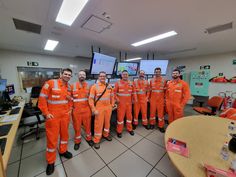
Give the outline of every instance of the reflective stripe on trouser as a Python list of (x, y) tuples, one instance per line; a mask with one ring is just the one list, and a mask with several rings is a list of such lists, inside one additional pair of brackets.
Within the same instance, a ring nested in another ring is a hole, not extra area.
[(58, 140), (59, 135), (60, 135), (60, 139), (59, 150), (60, 153), (63, 153), (67, 151), (67, 147), (69, 136), (68, 132), (69, 120), (69, 115), (67, 114), (63, 114), (59, 116), (58, 115), (54, 115), (54, 118), (46, 120), (45, 124), (46, 130), (47, 144), (46, 159), (48, 164), (51, 164), (55, 162), (56, 158), (56, 152)]
[[(125, 104), (119, 103), (117, 110), (117, 122), (124, 122), (124, 118), (126, 114), (126, 127), (128, 131), (132, 131), (132, 104)], [(117, 131), (118, 133), (122, 133), (122, 132), (124, 125), (125, 124), (117, 124)]]
[(83, 107), (83, 111), (79, 111), (75, 109), (73, 111), (73, 118), (72, 116), (74, 130), (75, 132), (75, 136), (74, 141), (75, 143), (79, 143), (81, 142), (81, 138), (76, 138), (81, 136), (81, 129), (83, 124), (85, 130), (86, 136), (86, 140), (89, 141), (91, 140), (91, 111), (89, 107), (85, 107), (84, 109)]
[[(156, 119), (153, 119), (156, 117), (156, 113), (157, 113), (157, 117), (159, 118), (163, 118), (164, 116), (164, 99), (154, 99), (152, 100), (151, 98), (150, 103), (150, 117), (149, 121), (150, 125), (155, 125), (156, 123)], [(161, 122), (160, 119), (158, 119), (158, 127), (163, 128), (164, 126), (164, 118)]]
[(180, 118), (183, 117), (183, 107), (180, 106), (182, 105), (175, 103), (167, 102), (167, 108), (168, 116), (168, 120), (169, 124), (175, 120)]
[[(143, 103), (138, 102), (134, 104), (134, 120), (138, 120), (138, 118), (140, 110), (141, 110), (142, 116), (142, 123), (143, 125), (147, 125), (148, 124), (147, 117), (147, 102), (143, 102)], [(138, 125), (138, 121), (134, 121), (133, 123), (134, 125)]]
[(99, 143), (103, 133), (104, 138), (105, 136), (106, 138), (109, 134), (110, 126), (110, 122), (112, 110), (111, 106), (107, 106), (103, 107), (99, 107), (95, 109), (98, 110), (99, 115), (95, 116), (94, 127), (94, 143)]

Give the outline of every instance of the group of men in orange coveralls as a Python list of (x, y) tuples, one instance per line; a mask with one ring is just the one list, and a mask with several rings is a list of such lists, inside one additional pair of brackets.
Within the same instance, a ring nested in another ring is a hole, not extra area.
[[(86, 81), (86, 74), (83, 70), (78, 73), (78, 81), (71, 85), (68, 83), (72, 75), (72, 69), (63, 69), (59, 79), (50, 80), (45, 83), (40, 93), (38, 105), (46, 119), (45, 127), (46, 127), (47, 144), (46, 157), (48, 165), (45, 173), (50, 176), (54, 171), (54, 165), (56, 158), (56, 152), (58, 141), (60, 135), (59, 148), (59, 155), (68, 159), (72, 158), (72, 154), (67, 150), (67, 146), (69, 137), (68, 129), (71, 115), (72, 115), (73, 125), (75, 133), (74, 140), (74, 149), (78, 151), (81, 141), (81, 128), (83, 124), (85, 131), (85, 138), (89, 145), (97, 149), (100, 149), (100, 141), (102, 137), (109, 141), (113, 141), (110, 135), (110, 121), (113, 107), (117, 104), (117, 124), (116, 129), (118, 138), (122, 138), (122, 133), (125, 122), (126, 128), (130, 135), (134, 135), (134, 130), (138, 124), (138, 118), (140, 110), (142, 115), (142, 124), (147, 129), (153, 129), (158, 121), (158, 127), (161, 133), (165, 132), (164, 126), (165, 122), (164, 118), (165, 108), (168, 115), (169, 124), (179, 118), (183, 117), (183, 110), (185, 105), (190, 97), (190, 91), (187, 83), (180, 79), (180, 71), (175, 69), (172, 73), (172, 80), (167, 82), (161, 75), (161, 68), (155, 68), (154, 73), (154, 77), (148, 82), (145, 78), (145, 71), (139, 71), (139, 78), (131, 83), (128, 78), (128, 72), (124, 70), (119, 81), (116, 82), (114, 88), (106, 82), (106, 73), (102, 71), (99, 73), (98, 82), (90, 87)], [(94, 136), (92, 140), (91, 132), (91, 118), (94, 114)], [(150, 102), (150, 118), (147, 117), (147, 103)]]

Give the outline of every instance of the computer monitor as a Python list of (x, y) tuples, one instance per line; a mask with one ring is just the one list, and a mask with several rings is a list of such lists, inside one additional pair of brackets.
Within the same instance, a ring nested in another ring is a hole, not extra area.
[(8, 79), (0, 79), (0, 92), (1, 92), (6, 90), (7, 80)]
[(141, 60), (140, 63), (140, 70), (142, 70), (146, 73), (145, 74), (149, 75), (153, 75), (154, 73), (154, 69), (158, 67), (162, 68), (161, 69), (162, 75), (166, 75), (168, 63), (168, 60)]

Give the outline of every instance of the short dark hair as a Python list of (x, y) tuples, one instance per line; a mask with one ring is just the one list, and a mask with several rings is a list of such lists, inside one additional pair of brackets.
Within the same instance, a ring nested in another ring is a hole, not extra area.
[(128, 71), (127, 70), (123, 70), (122, 73), (127, 72), (128, 74)]
[(106, 72), (105, 71), (101, 71), (100, 70), (99, 75), (103, 73), (104, 74), (106, 75)]
[(156, 67), (154, 70), (155, 73), (156, 70), (160, 70), (161, 72), (161, 68), (160, 67)]
[(66, 71), (70, 72), (72, 75), (72, 70), (69, 68), (63, 68), (61, 72), (62, 74)]
[(176, 72), (177, 71), (180, 75), (180, 70), (179, 69), (175, 69), (171, 72)]

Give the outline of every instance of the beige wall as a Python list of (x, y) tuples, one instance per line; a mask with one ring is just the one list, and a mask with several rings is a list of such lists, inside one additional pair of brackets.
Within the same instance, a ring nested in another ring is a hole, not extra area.
[[(228, 53), (203, 56), (201, 56), (191, 57), (179, 59), (171, 59), (168, 68), (168, 78), (170, 78), (171, 73), (171, 69), (179, 65), (185, 65), (186, 67), (187, 78), (189, 79), (190, 73), (192, 71), (199, 71), (201, 65), (210, 65), (211, 67), (210, 71), (211, 73), (211, 77), (217, 76), (219, 73), (223, 73), (227, 77), (225, 78), (230, 78), (234, 76), (236, 76), (236, 65), (232, 65), (233, 58), (234, 59), (236, 59), (236, 52), (232, 52)], [(217, 83), (210, 83), (209, 92), (209, 96), (212, 96), (217, 95), (221, 91), (232, 91), (236, 92), (236, 84), (226, 83), (227, 84)]]

